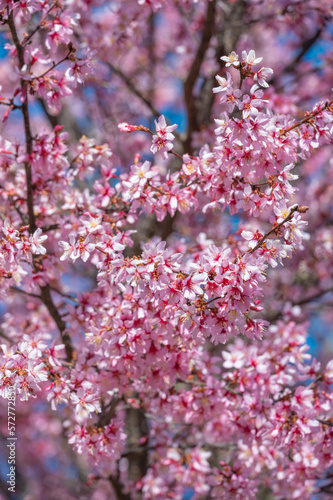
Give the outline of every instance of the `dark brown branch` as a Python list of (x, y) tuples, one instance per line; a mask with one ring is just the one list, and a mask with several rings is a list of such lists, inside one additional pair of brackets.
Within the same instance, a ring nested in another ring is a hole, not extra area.
[(0, 337), (3, 337), (6, 341), (10, 342), (10, 338), (0, 329)]
[[(238, 0), (227, 7), (226, 3), (223, 7), (223, 24), (217, 24), (222, 16), (222, 11), (216, 10), (214, 18), (215, 22), (215, 30), (213, 34), (216, 38), (215, 58), (220, 71), (224, 64), (221, 60), (221, 57), (230, 53), (235, 48), (242, 33), (246, 28), (246, 24), (242, 21), (247, 3), (246, 0)], [(211, 120), (211, 114), (215, 96), (211, 89), (216, 86), (215, 73), (209, 77), (201, 78), (202, 82), (198, 93), (195, 97), (195, 105), (197, 125), (197, 131), (208, 125)], [(188, 145), (190, 141), (188, 137), (185, 151), (188, 152)]]
[(34, 298), (41, 299), (41, 297), (40, 295), (28, 292), (15, 286), (11, 286), (10, 288), (11, 290)]
[[(26, 181), (27, 195), (27, 205), (29, 225), (29, 232), (32, 233), (37, 229), (34, 211), (33, 188), (32, 177), (32, 173), (30, 161), (26, 161), (25, 164)], [(26, 152), (28, 156), (32, 156), (33, 146), (33, 139), (30, 124), (28, 104), (28, 98), (27, 85), (23, 78), (21, 78), (21, 90), (22, 94), (26, 93), (26, 95), (21, 108), (23, 116), (26, 141)], [(14, 44), (16, 48), (17, 52), (20, 70), (24, 65), (24, 49), (21, 44), (18, 37), (14, 21), (13, 11), (8, 15), (8, 23)]]
[[(329, 293), (333, 292), (333, 287), (331, 287), (325, 290), (321, 290), (314, 294), (308, 297), (306, 297), (297, 301), (291, 301), (291, 303), (292, 307), (299, 306), (303, 306), (310, 303), (315, 300), (320, 299), (325, 295)], [(268, 316), (268, 320), (271, 322), (275, 322), (275, 321), (283, 316), (283, 312), (280, 310), (273, 313)]]
[(310, 49), (316, 42), (319, 39), (324, 27), (322, 25), (311, 38), (304, 40), (302, 47), (300, 51), (296, 57), (284, 68), (279, 75), (275, 75), (270, 79), (269, 84), (274, 85), (279, 78), (286, 73), (290, 73), (294, 70), (296, 66), (307, 53)]
[(49, 225), (43, 226), (41, 228), (43, 232), (44, 233), (55, 230), (55, 229), (59, 229), (59, 224), (56, 223), (56, 224)]
[[(213, 35), (216, 33), (217, 43), (215, 58), (220, 67), (224, 64), (220, 59), (220, 57), (232, 51), (245, 27), (244, 23), (240, 22), (243, 16), (246, 5), (246, 0), (239, 0), (230, 6), (230, 10), (225, 13), (223, 26), (216, 26)], [(215, 75), (210, 78), (204, 79), (198, 95), (192, 97), (195, 101), (194, 108), (196, 111), (196, 120), (199, 129), (209, 123), (211, 119), (211, 112), (214, 101), (214, 96), (212, 89), (215, 84)], [(142, 225), (144, 235), (144, 239), (148, 239), (154, 235), (160, 235), (164, 241), (173, 232), (178, 213), (173, 217), (168, 215), (162, 222), (157, 222), (156, 219), (148, 216), (143, 220)], [(191, 139), (191, 132), (189, 129), (186, 141), (181, 144), (181, 148), (180, 153), (191, 153), (190, 149)], [(179, 169), (179, 162), (174, 161), (169, 165), (170, 171), (175, 171)], [(139, 242), (130, 250), (137, 254), (141, 252)], [(216, 10), (214, 17), (215, 24), (219, 14)], [(207, 30), (213, 30), (213, 23), (209, 28), (207, 25)], [(142, 235), (141, 228), (138, 234)]]
[[(203, 28), (212, 37), (216, 31), (218, 43), (216, 50), (216, 60), (221, 68), (223, 64), (220, 59), (221, 56), (229, 53), (235, 46), (244, 28), (244, 24), (240, 23), (246, 4), (246, 0), (238, 0), (224, 16), (224, 25), (214, 29), (215, 18), (217, 17), (217, 12), (212, 16), (212, 10), (209, 11), (210, 15)], [(214, 100), (214, 94), (211, 92), (215, 82), (215, 77), (213, 76), (205, 80), (197, 96), (192, 96), (196, 113), (196, 120), (199, 129), (210, 121), (212, 108)], [(178, 213), (173, 217), (168, 215), (162, 222), (158, 222), (154, 216), (147, 216), (140, 221), (140, 228), (137, 234), (140, 235), (141, 241), (146, 241), (155, 235), (159, 235), (165, 241), (173, 231)], [(133, 247), (127, 250), (129, 256), (140, 254), (141, 248), (139, 238), (134, 237), (135, 242)], [(186, 152), (190, 154), (191, 137), (190, 139), (191, 131), (189, 128), (186, 141), (181, 144), (181, 148), (180, 153)], [(173, 161), (169, 166), (171, 171), (175, 171), (179, 169), (179, 161)], [(206, 35), (200, 41), (198, 51), (202, 50), (201, 44)], [(201, 63), (195, 71), (200, 73)], [(198, 79), (193, 72), (190, 78)], [(204, 44), (210, 44), (206, 38)], [(212, 8), (212, 2), (209, 2), (211, 10)], [(209, 27), (208, 21), (213, 21)], [(195, 81), (192, 90), (194, 91)]]
[(50, 291), (50, 285), (40, 286), (41, 294), (41, 298), (44, 304), (47, 308), (51, 316), (55, 322), (60, 333), (63, 342), (65, 346), (65, 349), (68, 362), (71, 362), (73, 358), (73, 348), (71, 342), (70, 336), (66, 331), (66, 325), (52, 299)]
[[(134, 449), (140, 446), (141, 439), (146, 436), (148, 431), (147, 418), (143, 410), (131, 407), (126, 410), (126, 421), (127, 443), (128, 449)], [(144, 453), (139, 458), (137, 457), (129, 461), (129, 466), (128, 475), (130, 480), (137, 481), (143, 477), (146, 474), (148, 465), (148, 454)]]
[(317, 421), (323, 424), (323, 425), (327, 425), (328, 426), (333, 427), (333, 422), (328, 420), (324, 420), (317, 418)]
[(49, 285), (50, 290), (54, 291), (56, 293), (62, 297), (69, 299), (77, 303), (79, 302), (77, 298), (74, 296), (72, 296), (61, 291), (54, 287), (50, 286)]
[(109, 480), (117, 496), (118, 500), (131, 500), (131, 498), (130, 494), (124, 493), (122, 484), (120, 482), (119, 477), (109, 476)]
[(329, 293), (333, 292), (333, 287), (331, 287), (325, 290), (321, 290), (309, 297), (304, 298), (298, 301), (293, 302), (292, 305), (295, 306), (300, 306), (308, 303), (321, 298), (328, 293)]
[(107, 407), (102, 407), (102, 411), (99, 417), (98, 421), (96, 425), (97, 428), (102, 427), (103, 427), (109, 424), (111, 419), (115, 416), (116, 412), (116, 408), (118, 404), (120, 401), (120, 399), (115, 397)]
[(286, 223), (292, 220), (293, 216), (295, 212), (299, 211), (299, 206), (297, 205), (293, 207), (292, 207), (287, 217), (281, 222), (275, 226), (269, 231), (260, 239), (255, 247), (250, 250), (249, 249), (249, 253), (254, 253), (257, 249), (261, 247), (264, 242), (270, 235), (274, 234)]
[(185, 141), (184, 148), (187, 152), (191, 153), (192, 148), (191, 145), (193, 131), (199, 130), (199, 126), (197, 118), (197, 113), (194, 92), (194, 88), (200, 73), (200, 71), (206, 52), (209, 47), (210, 42), (215, 30), (215, 20), (216, 0), (208, 2), (205, 22), (200, 43), (192, 65), (189, 73), (184, 83), (184, 98), (187, 110), (188, 126), (188, 130), (187, 137)]
[(67, 55), (60, 60), (56, 62), (55, 62), (46, 70), (41, 74), (33, 77), (32, 79), (35, 80), (42, 78), (43, 78), (50, 72), (64, 62), (69, 59), (69, 56), (73, 53), (73, 49), (74, 50), (72, 46), (70, 46)]
[(138, 97), (150, 110), (155, 117), (159, 117), (161, 114), (154, 106), (150, 100), (144, 96), (140, 90), (135, 86), (131, 78), (130, 78), (119, 68), (108, 62), (109, 63), (106, 63), (113, 72), (122, 79), (132, 93)]

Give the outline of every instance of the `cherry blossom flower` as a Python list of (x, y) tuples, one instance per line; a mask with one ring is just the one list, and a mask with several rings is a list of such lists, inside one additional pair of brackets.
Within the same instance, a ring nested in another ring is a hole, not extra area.
[(61, 366), (61, 361), (59, 360), (59, 356), (58, 351), (63, 351), (65, 346), (62, 344), (55, 345), (55, 341), (53, 341), (51, 346), (47, 349), (47, 354), (50, 365), (55, 367), (57, 366)]
[(132, 173), (133, 175), (130, 176), (130, 182), (133, 184), (138, 184), (142, 187), (146, 184), (148, 180), (149, 180), (156, 175), (158, 175), (156, 171), (151, 170), (151, 163), (148, 161), (146, 161), (142, 164), (140, 163), (131, 167)]
[(229, 56), (222, 56), (221, 59), (222, 60), (226, 62), (226, 67), (232, 66), (237, 67), (240, 65), (238, 54), (237, 55), (234, 51), (230, 53)]
[(249, 114), (256, 115), (260, 114), (258, 108), (262, 103), (267, 102), (261, 99), (263, 92), (262, 90), (257, 90), (260, 88), (256, 84), (251, 87), (250, 94), (243, 96), (243, 100), (238, 106), (240, 110), (244, 110), (242, 114), (244, 119), (249, 117), (251, 115)]
[(246, 51), (242, 51), (242, 57), (244, 62), (250, 67), (257, 64), (262, 61), (263, 58), (261, 57), (256, 58), (255, 52), (254, 50), (250, 50), (248, 54)]
[(242, 93), (243, 92), (239, 89), (234, 89), (230, 87), (228, 87), (220, 99), (220, 103), (222, 103), (226, 102), (228, 106), (228, 110), (230, 114), (233, 110), (234, 110), (235, 106), (240, 104), (239, 97), (241, 97)]
[(46, 235), (42, 235), (42, 230), (41, 228), (37, 228), (37, 229), (29, 238), (30, 244), (31, 242), (31, 247), (32, 253), (36, 254), (40, 254), (42, 255), (46, 254), (46, 250), (43, 246), (42, 243), (49, 237)]
[(190, 299), (194, 299), (196, 295), (202, 295), (204, 292), (201, 286), (207, 278), (207, 277), (206, 273), (199, 273), (191, 276), (184, 281), (184, 297)]
[[(81, 257), (81, 259), (85, 262), (89, 259), (90, 255), (90, 253), (94, 251), (95, 249), (95, 244), (91, 243), (89, 243), (90, 234), (88, 234), (86, 238), (80, 237), (77, 243), (76, 244), (76, 249), (77, 253), (75, 255), (76, 258)], [(71, 258), (73, 258), (72, 255)]]
[(215, 93), (223, 92), (225, 91), (232, 86), (232, 81), (230, 73), (227, 72), (227, 79), (224, 78), (218, 75), (215, 77), (219, 84), (219, 87), (216, 87), (211, 90)]
[(168, 151), (171, 151), (173, 148), (173, 141), (175, 137), (172, 133), (177, 127), (177, 125), (173, 125), (169, 126), (166, 125), (166, 121), (164, 115), (161, 115), (156, 123), (155, 120), (156, 131), (156, 135), (153, 135), (151, 150), (155, 155), (157, 151), (161, 152), (164, 159), (168, 159)]
[[(37, 364), (29, 359), (27, 371), (28, 373), (27, 381), (39, 382), (46, 381), (48, 377), (47, 373), (45, 370), (45, 365), (42, 363)], [(38, 388), (39, 387), (37, 384), (33, 384)]]
[(258, 199), (257, 195), (253, 193), (252, 187), (248, 184), (247, 184), (244, 189), (243, 193), (242, 194), (242, 198), (237, 202), (236, 206), (238, 209), (249, 210), (255, 208), (255, 204)]
[(263, 87), (269, 87), (269, 85), (266, 80), (273, 74), (273, 70), (270, 68), (268, 68), (262, 67), (259, 71), (254, 74), (254, 81), (255, 79), (258, 83), (260, 85)]
[(62, 256), (61, 255), (60, 260), (65, 260), (69, 257), (75, 260), (79, 257), (78, 252), (76, 248), (76, 239), (75, 234), (71, 233), (69, 236), (69, 241), (70, 243), (62, 241), (59, 241), (59, 246), (63, 248), (64, 252)]
[(71, 400), (75, 407), (77, 413), (80, 417), (84, 418), (89, 417), (92, 412), (100, 412), (101, 410), (100, 404), (96, 395), (87, 393), (83, 387), (80, 387), (77, 392), (71, 394)]

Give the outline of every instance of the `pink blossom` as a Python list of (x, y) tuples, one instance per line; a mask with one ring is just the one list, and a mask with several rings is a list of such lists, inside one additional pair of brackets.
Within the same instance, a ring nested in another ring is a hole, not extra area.
[[(0, 279), (1, 309), (0, 390), (7, 413), (16, 397), (26, 402), (15, 407), (25, 489), (37, 498), (111, 498), (121, 496), (153, 500), (195, 498), (254, 500), (266, 489), (275, 498), (308, 500), (317, 495), (332, 466), (332, 368), (326, 343), (322, 366), (312, 355), (307, 344), (308, 331), (332, 324), (333, 244), (332, 213), (332, 113), (330, 55), (324, 47), (319, 68), (311, 58), (296, 58), (314, 32), (321, 42), (329, 33), (330, 0), (292, 3), (266, 0), (247, 2), (206, 2), (202, 0), (113, 0), (109, 6), (98, 1), (54, 2), (41, 0), (1, 1), (3, 35), (9, 42), (2, 62), (0, 107), (3, 111), (3, 136), (0, 140)], [(221, 71), (220, 50), (233, 42), (244, 51), (222, 57), (231, 74)], [(262, 46), (276, 71), (263, 67), (252, 46)], [(74, 492), (67, 471), (78, 470), (76, 454), (82, 454)], [(180, 118), (178, 135), (161, 113)], [(56, 459), (63, 468), (45, 467)], [(157, 115), (155, 133), (148, 127)], [(288, 53), (297, 55), (289, 65)], [(279, 36), (282, 26), (289, 36)]]
[(177, 127), (177, 125), (173, 125), (169, 126), (166, 125), (166, 121), (164, 115), (161, 115), (156, 123), (155, 120), (156, 134), (157, 135), (153, 135), (151, 150), (155, 155), (157, 151), (161, 152), (164, 159), (168, 159), (168, 151), (171, 151), (173, 148), (173, 141), (175, 137), (172, 133)]
[(76, 241), (75, 234), (71, 233), (69, 236), (69, 239), (70, 243), (65, 242), (63, 241), (59, 241), (59, 246), (63, 248), (64, 252), (62, 256), (61, 255), (60, 260), (64, 260), (68, 258), (69, 257), (75, 260), (79, 257), (76, 247)]
[(242, 93), (241, 89), (236, 89), (236, 90), (230, 87), (228, 87), (220, 99), (220, 103), (224, 103), (225, 101), (228, 106), (228, 111), (231, 112), (234, 110), (235, 106), (240, 104), (239, 97), (241, 97)]
[(29, 240), (31, 244), (31, 247), (32, 253), (44, 255), (46, 253), (46, 249), (42, 246), (42, 243), (49, 237), (46, 235), (42, 235), (42, 230), (41, 228), (37, 228), (37, 230), (30, 236)]
[(244, 62), (249, 66), (255, 65), (262, 61), (263, 58), (262, 57), (256, 58), (255, 52), (254, 50), (250, 50), (248, 54), (246, 51), (242, 51), (242, 57)]
[(219, 86), (220, 87), (216, 87), (211, 90), (215, 93), (223, 92), (227, 90), (228, 88), (232, 86), (232, 81), (230, 73), (227, 72), (227, 79), (224, 78), (218, 75), (216, 77), (217, 82), (218, 80)]
[(84, 388), (80, 387), (77, 392), (71, 395), (71, 400), (75, 407), (77, 413), (80, 417), (84, 418), (89, 416), (93, 412), (100, 412), (101, 410), (100, 404), (96, 395), (87, 393), (85, 392)]
[(142, 164), (140, 163), (131, 167), (132, 173), (132, 174), (130, 178), (130, 182), (133, 184), (139, 184), (140, 186), (144, 186), (150, 179), (156, 175), (158, 175), (156, 171), (151, 170), (151, 163), (147, 161), (146, 161)]
[(259, 71), (254, 74), (254, 81), (255, 79), (258, 83), (260, 85), (263, 87), (269, 87), (269, 85), (266, 80), (268, 78), (273, 74), (273, 70), (270, 68), (268, 68), (262, 67)]
[(136, 131), (140, 128), (138, 126), (132, 125), (127, 124), (129, 123), (123, 122), (118, 124), (118, 127), (120, 131), (129, 133), (135, 131)]
[(237, 54), (234, 51), (230, 53), (229, 56), (222, 56), (221, 59), (222, 60), (226, 62), (226, 67), (232, 66), (237, 67), (240, 65), (239, 59)]

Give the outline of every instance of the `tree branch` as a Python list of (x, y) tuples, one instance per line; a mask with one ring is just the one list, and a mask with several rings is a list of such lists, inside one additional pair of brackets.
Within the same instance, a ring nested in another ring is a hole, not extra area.
[(261, 247), (261, 246), (268, 237), (272, 234), (276, 233), (285, 223), (290, 221), (292, 218), (294, 213), (299, 209), (298, 205), (294, 206), (296, 207), (291, 208), (291, 209), (287, 217), (281, 222), (275, 226), (269, 231), (260, 239), (255, 247), (248, 251), (250, 253), (254, 253), (257, 249)]
[(109, 480), (117, 496), (118, 500), (131, 500), (131, 495), (123, 492), (123, 487), (119, 480), (119, 474), (117, 477), (110, 475), (109, 478)]
[[(320, 37), (323, 30), (324, 26), (321, 26), (311, 38), (304, 40), (302, 47), (300, 51), (296, 57), (283, 69), (279, 75), (275, 75), (270, 79), (269, 84), (274, 85), (279, 78), (286, 73), (292, 72), (295, 68), (295, 67), (301, 60)], [(280, 89), (275, 89), (278, 90)]]
[(40, 286), (41, 294), (41, 298), (44, 304), (47, 308), (51, 316), (55, 322), (57, 326), (61, 336), (63, 342), (65, 346), (67, 361), (71, 362), (73, 358), (73, 348), (71, 342), (70, 336), (66, 331), (66, 325), (52, 299), (50, 291), (50, 287), (48, 284), (44, 286)]
[(28, 292), (15, 286), (11, 286), (10, 289), (13, 291), (29, 296), (34, 298), (41, 299), (41, 296), (33, 293)]
[[(73, 349), (71, 343), (70, 337), (66, 331), (66, 325), (52, 299), (49, 284), (40, 287), (41, 295), (41, 299), (56, 323), (66, 350), (67, 360), (69, 363), (73, 358)], [(21, 77), (21, 92), (25, 97), (21, 107), (23, 117), (26, 142), (26, 153), (31, 158), (33, 151), (33, 139), (30, 122), (28, 103), (28, 92), (27, 83)], [(27, 194), (27, 204), (29, 228), (30, 235), (37, 229), (36, 220), (34, 212), (34, 199), (31, 164), (30, 161), (25, 161), (26, 182)], [(20, 42), (17, 33), (15, 25), (13, 13), (11, 12), (8, 17), (8, 23), (15, 47), (16, 47), (20, 70), (24, 65), (24, 48)], [(34, 266), (36, 266), (36, 259), (34, 259)]]
[[(28, 95), (26, 82), (21, 77), (21, 92), (23, 96), (25, 95), (21, 108), (23, 116), (26, 141), (26, 152), (28, 156), (31, 156), (33, 151), (33, 140), (30, 123), (28, 104)], [(35, 218), (34, 209), (32, 173), (30, 161), (26, 161), (25, 164), (26, 181), (27, 195), (27, 205), (29, 225), (29, 232), (32, 233), (37, 229)], [(20, 70), (24, 65), (24, 49), (21, 44), (18, 37), (14, 21), (13, 11), (8, 15), (8, 23), (11, 33), (13, 41), (17, 51)]]
[(184, 149), (191, 154), (192, 148), (191, 144), (193, 132), (199, 130), (199, 126), (197, 118), (197, 112), (194, 93), (194, 88), (200, 73), (200, 70), (206, 53), (215, 30), (215, 18), (216, 0), (208, 2), (205, 22), (200, 43), (189, 73), (184, 83), (183, 91), (187, 111), (188, 125), (188, 129), (187, 136), (184, 143)]
[(308, 113), (306, 117), (290, 127), (286, 129), (281, 132), (281, 136), (282, 136), (298, 127), (307, 122), (308, 122), (322, 112), (326, 110), (333, 112), (331, 108), (333, 105), (333, 100), (326, 102), (324, 106), (318, 110), (311, 113)]
[(149, 99), (145, 97), (142, 93), (134, 84), (131, 78), (130, 78), (119, 68), (115, 66), (111, 63), (107, 62), (107, 66), (118, 76), (120, 77), (127, 86), (131, 92), (139, 98), (150, 110), (154, 116), (158, 118), (161, 114), (154, 106)]

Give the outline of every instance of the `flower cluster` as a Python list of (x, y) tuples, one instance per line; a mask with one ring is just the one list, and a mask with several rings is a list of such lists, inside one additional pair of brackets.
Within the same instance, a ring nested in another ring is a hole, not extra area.
[[(309, 354), (306, 344), (307, 302), (322, 301), (323, 310), (332, 291), (333, 240), (331, 202), (333, 193), (327, 179), (333, 172), (327, 151), (333, 136), (333, 102), (319, 95), (314, 105), (314, 83), (308, 82), (308, 95), (300, 94), (313, 108), (296, 121), (297, 102), (280, 91), (288, 78), (280, 79), (280, 90), (274, 90), (274, 80), (279, 78), (279, 66), (272, 55), (272, 69), (263, 67), (254, 50), (220, 56), (221, 38), (211, 27), (226, 18), (234, 37), (234, 6), (201, 0), (136, 0), (112, 2), (110, 9), (99, 2), (1, 1), (1, 21), (8, 37), (6, 71), (12, 79), (1, 82), (4, 137), (0, 139), (0, 266), (1, 296), (5, 304), (1, 326), (0, 391), (5, 398), (9, 387), (15, 387), (25, 405), (22, 414), (24, 440), (28, 442), (26, 415), (36, 435), (48, 431), (54, 445), (33, 448), (32, 456), (46, 463), (51, 447), (70, 471), (72, 461), (67, 456), (68, 442), (76, 453), (87, 457), (92, 476), (76, 497), (86, 498), (91, 484), (100, 498), (115, 496), (146, 500), (177, 498), (254, 499), (263, 486), (278, 498), (308, 499), (320, 489), (318, 481), (332, 465), (332, 361), (322, 364)], [(178, 74), (184, 84), (188, 131), (167, 122), (170, 101), (180, 103), (180, 96), (160, 83)], [(279, 17), (311, 24), (304, 12), (327, 19), (326, 1), (309, 11), (298, 3), (288, 6), (278, 0)], [(154, 130), (138, 123), (144, 106), (156, 118)], [(258, 2), (249, 2), (244, 8), (250, 25), (257, 24)], [(266, 0), (260, 6), (275, 27), (274, 5)], [(320, 178), (312, 159), (329, 165), (326, 180)], [(304, 174), (313, 182), (306, 193), (301, 188)], [(82, 477), (81, 460), (75, 464), (75, 477)], [(36, 485), (31, 490), (35, 498), (45, 498)], [(54, 495), (71, 498), (61, 487)], [(218, 85), (211, 93), (214, 71)], [(303, 79), (305, 63), (296, 77)], [(12, 132), (15, 126), (22, 127), (22, 134)], [(194, 59), (190, 51), (199, 42)], [(43, 419), (40, 410), (49, 407)]]
[(33, 396), (35, 392), (41, 390), (40, 383), (46, 381), (48, 377), (47, 373), (45, 369), (45, 364), (40, 360), (42, 350), (48, 346), (41, 341), (34, 343), (27, 339), (26, 341), (20, 342), (17, 346), (13, 345), (8, 349), (5, 344), (0, 345), (4, 354), (0, 355), (1, 371), (1, 395), (6, 398), (8, 388), (15, 387), (16, 391), (21, 395), (21, 400), (27, 400), (29, 396)]

